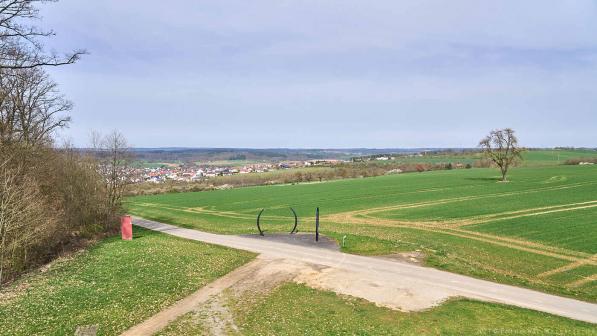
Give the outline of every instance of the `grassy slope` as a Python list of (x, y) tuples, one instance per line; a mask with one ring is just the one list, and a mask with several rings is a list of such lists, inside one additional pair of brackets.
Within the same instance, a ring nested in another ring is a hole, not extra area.
[(20, 335), (43, 334), (62, 335), (73, 334), (77, 326), (98, 324), (100, 335), (115, 335), (144, 320), (167, 306), (246, 262), (252, 258), (252, 254), (177, 238), (135, 227), (135, 236), (132, 242), (123, 241), (116, 237), (106, 239), (70, 260), (55, 262), (47, 271), (27, 277), (1, 292), (0, 309), (0, 335)]
[[(466, 300), (452, 300), (432, 309), (421, 312), (406, 313), (382, 308), (362, 300), (338, 295), (325, 291), (319, 291), (300, 285), (288, 283), (280, 287), (253, 305), (249, 305), (243, 300), (233, 301), (229, 306), (233, 312), (235, 322), (239, 329), (238, 334), (247, 335), (440, 335), (569, 335), (597, 335), (597, 328), (593, 325), (534, 311), (509, 306)], [(187, 314), (170, 325), (161, 335), (192, 335), (207, 334), (206, 327), (191, 314)]]
[[(292, 222), (289, 206), (293, 206), (301, 218), (299, 229), (304, 231), (313, 229), (313, 211), (316, 206), (321, 207), (323, 215), (380, 207), (421, 202), (441, 202), (423, 207), (385, 211), (371, 214), (378, 217), (405, 220), (447, 220), (469, 219), (484, 215), (556, 205), (597, 200), (597, 166), (553, 166), (538, 168), (519, 168), (512, 171), (509, 183), (496, 183), (497, 171), (490, 169), (458, 170), (408, 174), (308, 184), (245, 188), (221, 191), (137, 197), (130, 199), (130, 211), (141, 216), (193, 228), (219, 233), (255, 233), (255, 216), (261, 208), (267, 208), (262, 218), (263, 227), (271, 231), (287, 231)], [(421, 250), (427, 254), (429, 265), (459, 273), (576, 297), (597, 302), (597, 284), (592, 282), (576, 287), (570, 287), (566, 277), (537, 277), (541, 273), (566, 265), (570, 261), (443, 233), (402, 227), (389, 227), (330, 222), (324, 219), (321, 224), (324, 232), (338, 239), (347, 236), (345, 251), (363, 254), (384, 254), (400, 251)], [(529, 240), (569, 249), (574, 253), (593, 253), (597, 227), (593, 219), (596, 207), (537, 216), (495, 221), (464, 229), (495, 233), (502, 236), (520, 237)], [(576, 220), (561, 220), (562, 216)], [(463, 197), (472, 199), (458, 200)]]

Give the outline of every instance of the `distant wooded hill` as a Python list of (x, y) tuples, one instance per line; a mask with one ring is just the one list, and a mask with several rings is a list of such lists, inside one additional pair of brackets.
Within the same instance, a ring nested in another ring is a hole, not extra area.
[(358, 148), (336, 149), (291, 149), (283, 148), (261, 149), (239, 148), (135, 148), (132, 151), (136, 159), (153, 162), (179, 162), (208, 161), (226, 161), (230, 160), (247, 161), (293, 161), (323, 159), (350, 159), (354, 157), (358, 157), (387, 154), (401, 154), (416, 153), (424, 151), (461, 151), (466, 149), (416, 148), (409, 149), (401, 148), (388, 148), (376, 149)]

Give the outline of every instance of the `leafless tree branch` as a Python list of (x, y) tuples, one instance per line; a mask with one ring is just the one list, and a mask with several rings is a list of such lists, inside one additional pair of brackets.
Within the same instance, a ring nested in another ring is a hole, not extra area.
[[(38, 4), (50, 2), (55, 2), (58, 0), (0, 0), (0, 69), (24, 69), (47, 66), (58, 66), (72, 64), (79, 60), (82, 55), (87, 53), (83, 50), (76, 50), (63, 56), (52, 54), (48, 55), (43, 52), (43, 44), (40, 39), (50, 37), (54, 35), (53, 31), (43, 31), (34, 26), (25, 24), (30, 21), (39, 19), (39, 11), (37, 7)], [(20, 51), (15, 55), (15, 50)]]

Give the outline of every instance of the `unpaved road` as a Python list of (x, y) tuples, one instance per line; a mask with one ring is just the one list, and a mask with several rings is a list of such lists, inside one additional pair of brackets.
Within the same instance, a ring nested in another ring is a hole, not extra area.
[(133, 224), (146, 228), (185, 238), (259, 253), (261, 259), (275, 260), (279, 259), (286, 260), (289, 265), (299, 263), (311, 266), (312, 271), (301, 272), (294, 280), (318, 288), (332, 290), (336, 292), (366, 299), (379, 305), (408, 311), (427, 308), (437, 304), (450, 297), (458, 296), (485, 301), (507, 304), (545, 312), (591, 323), (597, 323), (597, 304), (551, 295), (527, 289), (490, 282), (408, 263), (380, 258), (352, 255), (326, 249), (293, 245), (265, 240), (231, 235), (222, 235), (181, 228), (175, 226), (134, 217)]

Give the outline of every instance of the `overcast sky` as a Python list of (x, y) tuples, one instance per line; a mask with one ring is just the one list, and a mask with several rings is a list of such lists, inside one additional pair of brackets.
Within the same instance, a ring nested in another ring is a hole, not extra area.
[(525, 146), (597, 146), (597, 0), (487, 1), (386, 1), (316, 0), (293, 1), (101, 0), (93, 1), (63, 0), (42, 6), (43, 26), (53, 28), (57, 34), (48, 48), (60, 51), (83, 48), (91, 52), (76, 65), (50, 70), (64, 92), (75, 104), (72, 126), (62, 134), (80, 146), (87, 145), (89, 131), (120, 129), (136, 147), (472, 147), (492, 128), (513, 127)]

